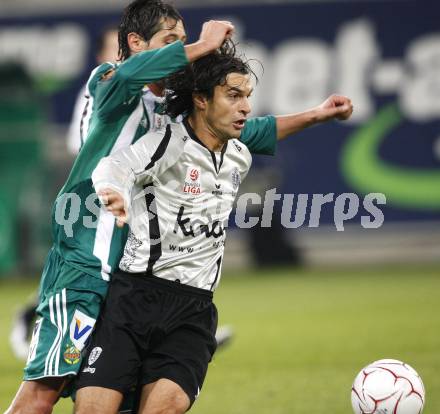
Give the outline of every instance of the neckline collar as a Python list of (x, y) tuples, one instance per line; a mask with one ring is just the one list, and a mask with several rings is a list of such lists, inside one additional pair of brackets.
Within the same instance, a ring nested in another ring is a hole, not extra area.
[(183, 123), (191, 139), (208, 150), (211, 155), (211, 157), (216, 171), (218, 174), (223, 163), (224, 155), (226, 151), (229, 142), (225, 142), (220, 152), (220, 161), (218, 165), (217, 164), (217, 160), (216, 153), (208, 148), (198, 137), (195, 132), (191, 126), (189, 122), (188, 117), (186, 117), (183, 121)]

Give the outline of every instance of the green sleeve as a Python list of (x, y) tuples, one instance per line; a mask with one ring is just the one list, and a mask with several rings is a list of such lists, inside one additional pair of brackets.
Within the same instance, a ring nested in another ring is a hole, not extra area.
[(96, 89), (98, 83), (102, 76), (107, 72), (112, 69), (116, 69), (116, 65), (109, 62), (106, 62), (95, 68), (92, 72), (87, 83), (87, 89), (90, 93), (93, 98), (95, 97)]
[(240, 139), (248, 148), (251, 153), (255, 154), (270, 155), (274, 155), (276, 150), (277, 138), (276, 120), (274, 116), (270, 115), (263, 117), (253, 118), (247, 121), (241, 134)]
[[(183, 43), (177, 40), (176, 42), (159, 49), (144, 51), (132, 56), (121, 64), (115, 67), (115, 72), (112, 77), (106, 80), (101, 80), (103, 71), (98, 70), (94, 78), (89, 83), (90, 91), (94, 99), (94, 108), (99, 118), (103, 119), (117, 116), (122, 112), (133, 109), (133, 105), (138, 103), (135, 97), (140, 96), (142, 90), (145, 85), (162, 79), (183, 68), (189, 63), (186, 56)], [(101, 76), (97, 77), (99, 73)]]

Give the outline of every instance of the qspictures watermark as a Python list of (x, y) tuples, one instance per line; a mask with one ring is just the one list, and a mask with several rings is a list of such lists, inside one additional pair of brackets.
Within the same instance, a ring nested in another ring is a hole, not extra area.
[[(344, 231), (344, 223), (358, 216), (361, 203), (368, 215), (361, 215), (361, 227), (368, 229), (375, 229), (381, 227), (384, 222), (384, 215), (379, 206), (386, 204), (386, 196), (381, 193), (370, 193), (361, 198), (356, 193), (343, 193), (338, 195), (334, 193), (320, 194), (278, 194), (274, 188), (265, 192), (264, 201), (260, 195), (253, 193), (242, 194), (237, 202), (235, 221), (238, 228), (251, 228), (259, 225), (263, 227), (271, 227), (274, 214), (275, 202), (281, 202), (281, 226), (291, 229), (305, 226), (307, 216), (309, 218), (307, 226), (313, 228), (319, 227), (323, 206), (333, 207), (333, 221), (337, 231)], [(245, 214), (251, 205), (251, 211), (262, 207), (262, 218)]]
[[(293, 229), (304, 227), (316, 228), (320, 226), (323, 209), (332, 210), (333, 222), (337, 231), (344, 231), (344, 224), (360, 216), (360, 225), (366, 229), (376, 229), (382, 226), (385, 219), (381, 206), (386, 205), (386, 196), (381, 193), (370, 193), (364, 196), (353, 193), (301, 194), (278, 194), (275, 189), (270, 189), (262, 196), (256, 193), (244, 193), (239, 196), (236, 203), (235, 224), (238, 228), (249, 229), (258, 226), (270, 228), (273, 222), (275, 211), (281, 211), (281, 224), (284, 228)], [(77, 193), (65, 193), (57, 201), (55, 209), (55, 219), (58, 224), (63, 227), (67, 237), (73, 237), (74, 227), (81, 226), (90, 229), (97, 229), (98, 219), (102, 207), (96, 193), (92, 193), (83, 200)], [(203, 203), (198, 203), (197, 212), (197, 225), (204, 229), (209, 225), (218, 221), (216, 211), (221, 211), (222, 200), (219, 199), (217, 206), (209, 211), (203, 208)], [(175, 221), (169, 224), (170, 228), (174, 228), (180, 219), (177, 211)], [(224, 220), (221, 224), (223, 229), (228, 226), (228, 220)], [(136, 199), (145, 197), (144, 193), (136, 194)], [(147, 214), (157, 215), (157, 211), (149, 211)], [(135, 222), (136, 218), (132, 216), (131, 220)], [(278, 209), (274, 207), (278, 202)]]

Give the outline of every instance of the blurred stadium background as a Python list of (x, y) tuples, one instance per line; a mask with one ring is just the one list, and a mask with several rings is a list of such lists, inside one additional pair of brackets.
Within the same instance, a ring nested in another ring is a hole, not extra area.
[[(244, 191), (263, 193), (276, 187), (278, 194), (310, 194), (304, 225), (286, 229), (281, 223), (281, 201), (275, 201), (273, 227), (238, 230), (231, 220), (222, 285), (216, 295), (222, 323), (232, 324), (237, 334), (230, 347), (219, 353), (211, 367), (204, 391), (192, 412), (216, 414), (350, 413), (350, 385), (360, 367), (385, 356), (406, 361), (420, 372), (427, 388), (426, 414), (440, 413), (440, 119), (440, 4), (435, 0), (309, 1), (272, 2), (219, 0), (175, 1), (183, 13), (190, 39), (196, 39), (203, 21), (212, 18), (230, 19), (235, 23), (242, 50), (250, 58), (257, 58), (265, 69), (253, 99), (254, 114), (298, 112), (321, 103), (332, 91), (350, 96), (356, 108), (351, 122), (317, 126), (281, 143), (274, 158), (256, 157)], [(50, 211), (52, 202), (74, 161), (66, 146), (66, 135), (76, 96), (94, 65), (97, 38), (104, 28), (116, 24), (126, 1), (87, 0), (1, 0), (0, 11), (0, 411), (5, 410), (20, 382), (22, 363), (13, 357), (7, 340), (14, 313), (35, 290), (50, 240)], [(358, 213), (344, 223), (345, 231), (337, 231), (334, 221), (334, 202), (323, 205), (319, 227), (309, 226), (311, 195), (356, 193), (361, 201)], [(381, 228), (365, 229), (360, 217), (369, 215), (361, 203), (367, 193), (384, 193), (387, 199)], [(70, 401), (61, 402), (54, 413), (71, 413)]]

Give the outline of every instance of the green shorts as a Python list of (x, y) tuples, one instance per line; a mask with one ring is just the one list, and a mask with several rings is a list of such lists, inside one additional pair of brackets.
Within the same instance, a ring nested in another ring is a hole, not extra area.
[(39, 303), (37, 310), (37, 318), (33, 333), (27, 362), (24, 372), (24, 380), (32, 380), (50, 377), (61, 377), (78, 374), (81, 364), (82, 352), (93, 329), (108, 288), (108, 282), (97, 278), (72, 267), (63, 260), (53, 248), (48, 255), (40, 284)]

